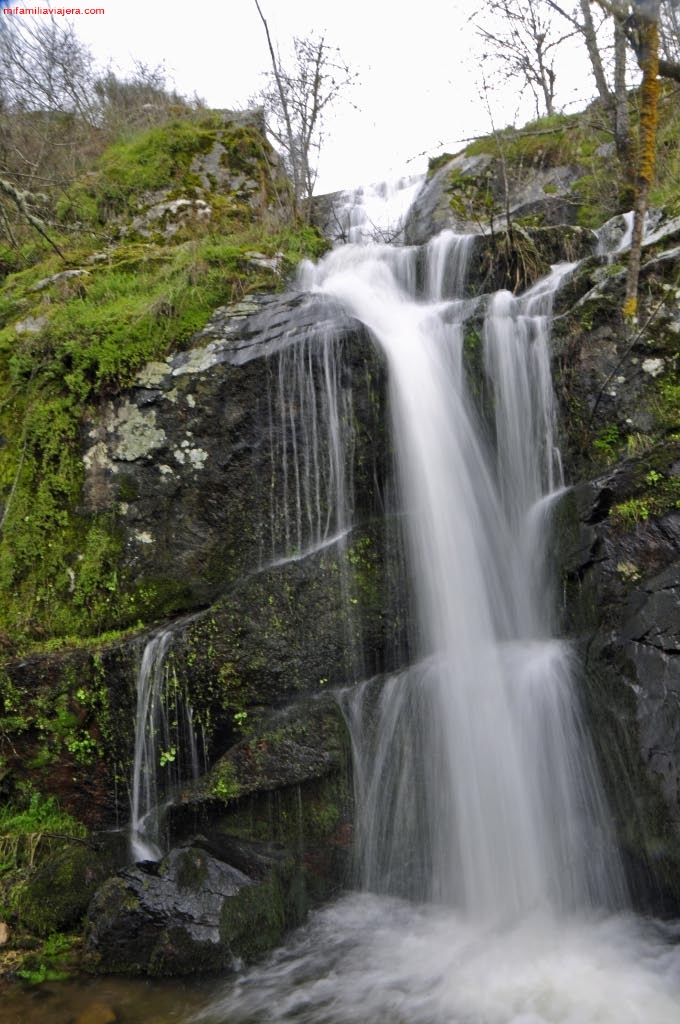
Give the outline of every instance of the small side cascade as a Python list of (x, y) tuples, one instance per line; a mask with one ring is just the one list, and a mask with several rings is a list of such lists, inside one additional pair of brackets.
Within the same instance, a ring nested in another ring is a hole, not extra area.
[(432, 239), (427, 246), (427, 253), (424, 291), (426, 299), (433, 301), (462, 297), (465, 292), (472, 248), (476, 235), (459, 235), (450, 230), (444, 230)]
[(142, 655), (136, 681), (137, 699), (135, 721), (135, 741), (131, 793), (130, 850), (133, 861), (159, 860), (164, 853), (161, 836), (161, 817), (163, 807), (168, 805), (187, 779), (196, 779), (206, 766), (202, 764), (198, 749), (204, 746), (196, 734), (193, 711), (173, 670), (169, 656), (173, 640), (173, 631), (165, 630), (156, 634), (147, 642)]
[(271, 452), (271, 548), (263, 557), (267, 564), (296, 560), (342, 540), (350, 529), (353, 499), (351, 470), (353, 441), (352, 389), (349, 376), (342, 363), (342, 347), (332, 329), (285, 348), (278, 356), (269, 397)]

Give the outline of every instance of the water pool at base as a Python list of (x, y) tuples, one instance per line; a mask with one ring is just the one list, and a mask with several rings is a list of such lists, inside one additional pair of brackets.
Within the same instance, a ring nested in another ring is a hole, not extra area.
[(631, 914), (554, 916), (539, 914), (517, 921), (482, 923), (442, 909), (355, 892), (312, 915), (307, 925), (291, 935), (287, 943), (260, 963), (229, 977), (187, 982), (105, 978), (45, 985), (29, 990), (13, 987), (0, 991), (0, 1018), (4, 1024), (176, 1024), (478, 1024), (677, 1024), (680, 1019), (680, 926), (642, 919)]

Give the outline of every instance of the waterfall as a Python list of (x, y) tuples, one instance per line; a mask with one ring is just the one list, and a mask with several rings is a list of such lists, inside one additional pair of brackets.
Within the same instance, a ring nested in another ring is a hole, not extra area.
[(325, 232), (331, 239), (353, 243), (372, 241), (396, 241), (400, 239), (406, 215), (423, 182), (423, 175), (415, 175), (392, 181), (386, 181), (339, 193), (332, 205)]
[(161, 834), (161, 807), (176, 795), (183, 781), (198, 778), (200, 772), (199, 745), (193, 723), (193, 710), (181, 688), (168, 660), (173, 640), (172, 630), (164, 630), (153, 636), (145, 645), (136, 679), (135, 740), (131, 792), (130, 849), (132, 861), (159, 860), (163, 853)]
[[(577, 666), (569, 644), (559, 638), (550, 552), (553, 512), (564, 491), (550, 376), (550, 324), (553, 296), (571, 267), (561, 266), (521, 297), (502, 293), (480, 300), (464, 298), (472, 242), (447, 233), (432, 241), (424, 253), (379, 245), (343, 247), (302, 272), (302, 284), (330, 295), (366, 326), (388, 363), (393, 442), (415, 615), (412, 665), (389, 679), (372, 679), (338, 694), (351, 734), (357, 807), (355, 840), (359, 889), (320, 911), (264, 963), (244, 971), (195, 1018), (212, 1024), (257, 1024), (261, 1021), (322, 1024), (677, 1024), (680, 995), (676, 926), (639, 921), (625, 911), (626, 888), (575, 684)], [(483, 386), (468, 369), (466, 348), (471, 345)]]
[[(381, 696), (370, 753), (357, 751), (360, 764), (369, 755), (374, 766), (360, 794), (364, 883), (389, 892), (397, 865), (396, 892), (448, 903), (485, 918), (508, 919), (537, 907), (559, 908), (618, 901), (622, 887), (592, 755), (581, 724), (572, 684), (568, 646), (551, 636), (551, 595), (545, 568), (550, 504), (561, 481), (555, 442), (547, 340), (551, 295), (568, 268), (561, 268), (521, 301), (501, 292), (490, 301), (483, 330), (485, 371), (493, 394), (495, 444), (488, 446), (485, 426), (472, 402), (463, 365), (464, 322), (437, 306), (416, 302), (399, 287), (386, 264), (367, 249), (354, 250), (355, 267), (334, 269), (332, 257), (319, 271), (318, 288), (340, 300), (368, 327), (388, 359), (394, 437), (418, 615), (421, 663), (392, 683)], [(463, 281), (465, 245), (445, 236), (431, 245), (428, 294), (442, 299), (442, 251), (458, 250), (454, 279), (459, 290)]]

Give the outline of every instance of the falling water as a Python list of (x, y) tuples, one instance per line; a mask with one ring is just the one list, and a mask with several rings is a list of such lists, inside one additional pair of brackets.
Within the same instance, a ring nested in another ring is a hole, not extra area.
[(487, 301), (481, 336), (486, 397), (481, 410), (471, 396), (465, 364), (465, 322), (478, 304), (462, 300), (468, 242), (446, 235), (430, 244), (424, 282), (425, 299), (417, 301), (404, 268), (412, 253), (394, 257), (383, 246), (345, 247), (305, 274), (305, 283), (330, 295), (366, 325), (388, 361), (393, 434), (417, 615), (417, 660), (389, 681), (372, 680), (341, 695), (352, 737), (358, 809), (357, 844), (360, 892), (319, 913), (265, 964), (247, 971), (199, 1019), (222, 1024), (286, 1021), (332, 1024), (676, 1024), (680, 1002), (680, 967), (673, 945), (680, 937), (672, 928), (625, 915), (626, 891), (592, 752), (575, 695), (573, 653), (556, 635), (549, 556), (552, 511), (564, 488), (557, 445), (550, 373), (549, 334), (552, 298), (569, 267), (561, 267), (520, 298), (502, 292)]
[(341, 540), (346, 536), (350, 525), (353, 496), (351, 471), (353, 434), (352, 391), (336, 333), (327, 329), (285, 348), (277, 356), (269, 401), (271, 447), (271, 504), (270, 513), (271, 549), (267, 557), (277, 562), (298, 559)]
[[(331, 260), (320, 272), (320, 288), (340, 299), (367, 325), (388, 357), (394, 433), (417, 599), (422, 664), (401, 678), (375, 736), (379, 780), (374, 776), (361, 803), (376, 829), (369, 830), (367, 876), (390, 886), (386, 864), (411, 862), (412, 883), (404, 893), (451, 903), (484, 918), (508, 919), (534, 908), (571, 906), (608, 899), (608, 877), (613, 891), (620, 891), (615, 854), (606, 839), (602, 801), (571, 688), (568, 648), (552, 637), (544, 568), (550, 498), (560, 477), (554, 442), (547, 336), (550, 295), (561, 273), (519, 302), (505, 292), (492, 299), (484, 328), (486, 373), (494, 393), (496, 455), (486, 447), (481, 421), (469, 397), (463, 363), (463, 324), (408, 299), (369, 250), (358, 250), (356, 270), (334, 273)], [(409, 738), (412, 752), (406, 783), (401, 752)]]
[(172, 631), (165, 630), (152, 637), (145, 646), (136, 680), (137, 700), (135, 718), (135, 740), (131, 795), (130, 848), (132, 861), (159, 860), (163, 853), (161, 838), (161, 813), (163, 804), (171, 800), (184, 780), (198, 777), (200, 772), (199, 745), (193, 723), (193, 710), (188, 702), (168, 661), (173, 638)]
[(332, 206), (329, 223), (325, 225), (325, 232), (332, 239), (353, 243), (372, 241), (394, 242), (400, 239), (405, 217), (423, 181), (423, 174), (401, 178), (395, 181), (387, 181), (340, 193)]

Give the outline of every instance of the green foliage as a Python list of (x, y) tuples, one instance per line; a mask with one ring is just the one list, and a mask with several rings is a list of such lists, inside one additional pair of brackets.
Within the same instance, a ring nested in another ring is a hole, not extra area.
[[(197, 118), (174, 121), (116, 142), (101, 156), (95, 169), (75, 183), (60, 199), (59, 212), (70, 233), (58, 239), (66, 265), (41, 242), (26, 246), (4, 265), (7, 276), (0, 290), (0, 433), (7, 440), (0, 450), (0, 500), (5, 508), (0, 546), (0, 624), (19, 644), (49, 636), (88, 636), (137, 623), (182, 606), (181, 587), (149, 579), (132, 586), (119, 575), (122, 535), (114, 515), (82, 514), (84, 471), (80, 455), (83, 414), (128, 385), (146, 361), (186, 348), (216, 307), (238, 301), (255, 290), (278, 290), (301, 257), (321, 255), (327, 244), (314, 228), (278, 221), (275, 231), (265, 205), (273, 185), (268, 143), (254, 128), (224, 121), (222, 113), (205, 113)], [(129, 221), (165, 190), (164, 198), (195, 197), (200, 186), (212, 212), (208, 221), (179, 221), (165, 234), (163, 222), (149, 221), (149, 236), (137, 241)], [(258, 215), (239, 192), (210, 193), (192, 168), (194, 159), (221, 143), (223, 164), (242, 181), (244, 174), (258, 191), (263, 213)], [(277, 270), (253, 259), (253, 253), (279, 257)], [(23, 319), (33, 328), (17, 332), (15, 324)], [(120, 499), (127, 500), (122, 480)], [(78, 274), (64, 275), (65, 266)]]
[(445, 152), (436, 157), (429, 158), (428, 162), (427, 175), (428, 179), (434, 176), (435, 173), (444, 165), (454, 158), (454, 154), (452, 154)]
[[(531, 169), (544, 170), (561, 166), (581, 167), (582, 175), (572, 187), (570, 198), (577, 207), (577, 224), (587, 227), (598, 226), (609, 216), (627, 207), (617, 189), (612, 187), (612, 158), (604, 155), (603, 145), (611, 141), (609, 133), (598, 128), (590, 114), (586, 112), (574, 114), (557, 114), (526, 124), (522, 129), (508, 128), (475, 141), (465, 149), (465, 156), (488, 155), (503, 163), (508, 180), (520, 180)], [(494, 189), (496, 206), (493, 213), (497, 217), (504, 214), (500, 182), (495, 182)], [(556, 195), (559, 190), (557, 186), (550, 183), (542, 187), (546, 195)]]
[(86, 835), (86, 828), (70, 815), (61, 810), (55, 798), (45, 797), (36, 791), (30, 790), (23, 804), (9, 803), (0, 808), (0, 875), (27, 866), (32, 867), (39, 858), (46, 834), (51, 835), (82, 837)]
[(48, 936), (39, 950), (26, 956), (23, 961), (21, 969), (17, 971), (18, 977), (32, 985), (41, 984), (45, 982), (66, 980), (69, 976), (69, 971), (65, 969), (73, 951), (74, 939), (61, 933), (55, 933)]
[(680, 385), (676, 373), (659, 378), (656, 387), (657, 397), (655, 405), (659, 426), (662, 430), (669, 431), (676, 430), (680, 424)]
[(650, 189), (649, 202), (651, 207), (663, 207), (669, 216), (676, 216), (680, 214), (680, 148), (677, 143), (680, 132), (680, 113), (677, 100), (677, 84), (669, 82), (662, 82), (659, 103), (659, 121), (657, 135), (656, 163), (654, 180)]
[(593, 440), (592, 445), (595, 452), (604, 463), (609, 463), (614, 461), (622, 444), (622, 439), (617, 425), (613, 424), (608, 426)]
[(617, 504), (612, 507), (611, 516), (615, 523), (625, 528), (629, 528), (648, 519), (650, 514), (650, 507), (648, 501), (641, 497), (633, 497)]
[(612, 521), (621, 529), (628, 530), (652, 517), (659, 517), (680, 508), (680, 478), (667, 471), (677, 454), (677, 448), (673, 447), (661, 448), (660, 453), (664, 463), (663, 470), (652, 465), (648, 470), (643, 465), (640, 469), (637, 493), (613, 506), (611, 512)]
[(213, 769), (211, 777), (210, 788), (211, 795), (222, 801), (227, 802), (234, 799), (240, 795), (241, 787), (233, 764), (225, 759), (222, 759)]

